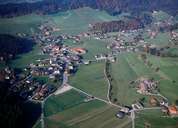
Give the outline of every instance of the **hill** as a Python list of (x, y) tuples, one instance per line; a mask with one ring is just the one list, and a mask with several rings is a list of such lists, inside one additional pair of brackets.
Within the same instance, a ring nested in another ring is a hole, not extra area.
[(122, 12), (131, 12), (131, 13), (136, 15), (140, 14), (140, 12), (148, 11), (150, 12), (154, 10), (161, 10), (166, 12), (172, 15), (176, 15), (178, 11), (178, 1), (176, 0), (153, 0), (155, 1), (147, 0), (120, 0), (43, 0), (45, 1), (41, 1), (33, 3), (14, 3), (2, 5), (0, 7), (0, 16), (3, 17), (12, 17), (12, 16), (28, 14), (34, 12), (42, 14), (47, 13), (54, 13), (59, 11), (63, 11), (84, 7), (89, 7), (102, 10), (106, 10), (109, 13), (113, 15), (119, 14)]

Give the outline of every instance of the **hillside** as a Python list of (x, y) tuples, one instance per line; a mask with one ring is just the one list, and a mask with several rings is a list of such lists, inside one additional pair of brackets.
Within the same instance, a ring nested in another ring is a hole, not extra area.
[(74, 9), (86, 6), (97, 9), (104, 10), (113, 15), (118, 14), (122, 12), (130, 12), (137, 15), (141, 11), (146, 11), (161, 10), (166, 12), (172, 15), (176, 15), (178, 11), (178, 1), (176, 0), (150, 0), (124, 0), (69, 0), (43, 0), (45, 1), (41, 1), (33, 3), (28, 3), (1, 5), (0, 8), (0, 16), (3, 17), (11, 17), (17, 15), (21, 15), (28, 14), (34, 12), (42, 14), (47, 13), (52, 13), (60, 11), (66, 11), (64, 10)]
[(29, 40), (16, 37), (9, 35), (2, 35), (4, 34), (0, 35), (0, 54), (1, 60), (6, 60), (4, 61), (14, 58), (16, 55), (24, 53), (31, 51), (34, 44), (33, 42)]

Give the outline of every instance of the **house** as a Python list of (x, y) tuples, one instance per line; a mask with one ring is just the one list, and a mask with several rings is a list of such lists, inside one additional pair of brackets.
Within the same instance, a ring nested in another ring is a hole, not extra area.
[(83, 64), (88, 65), (90, 64), (90, 61), (88, 60), (83, 60)]
[(139, 90), (137, 90), (138, 93), (143, 94), (147, 93), (147, 87), (142, 81), (139, 85)]
[(125, 117), (125, 113), (121, 111), (119, 111), (116, 115), (117, 118), (122, 119)]
[(169, 105), (168, 110), (169, 115), (174, 116), (178, 115), (178, 111), (177, 107), (173, 105), (174, 106), (170, 106)]

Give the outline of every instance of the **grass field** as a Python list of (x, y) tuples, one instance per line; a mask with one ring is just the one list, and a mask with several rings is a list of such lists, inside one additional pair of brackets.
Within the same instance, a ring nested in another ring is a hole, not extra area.
[(150, 44), (153, 44), (161, 47), (162, 46), (167, 46), (169, 43), (170, 36), (168, 32), (164, 32), (166, 33), (160, 33), (153, 39), (148, 38), (144, 40)]
[(41, 24), (44, 20), (45, 19), (41, 16), (39, 16), (35, 14), (30, 14), (32, 15), (28, 15), (11, 18), (5, 19), (0, 19), (0, 29), (1, 27), (0, 31), (1, 35), (2, 33), (5, 34), (10, 34), (15, 35), (17, 33), (23, 33), (30, 34), (34, 31), (36, 31), (37, 26)]
[(49, 98), (46, 102), (45, 107), (45, 116), (49, 116), (54, 114), (65, 110), (77, 105), (82, 103), (85, 98), (85, 96), (84, 95), (77, 92), (73, 90), (72, 90), (70, 91), (69, 91), (65, 93), (58, 96), (53, 96)]
[(76, 87), (93, 95), (101, 98), (106, 99), (108, 86), (104, 76), (104, 68), (105, 64), (103, 63), (94, 63), (87, 66), (81, 66), (79, 71), (74, 75), (76, 76), (71, 77), (69, 82), (71, 85)]
[[(53, 99), (53, 102), (50, 101), (49, 103), (51, 106), (55, 106), (57, 107), (52, 107), (53, 111), (55, 111), (56, 112), (45, 117), (45, 124), (47, 128), (94, 128), (109, 128), (107, 127), (113, 128), (117, 128), (115, 127), (121, 128), (119, 127), (126, 128), (130, 128), (131, 126), (131, 120), (130, 120), (126, 117), (122, 120), (116, 118), (115, 115), (118, 110), (117, 108), (112, 108), (114, 107), (109, 106), (102, 102), (96, 100), (92, 101), (86, 103), (82, 102), (80, 104), (76, 104), (62, 111), (58, 111), (58, 110), (64, 103), (67, 104), (72, 104), (80, 101), (76, 97), (77, 95), (74, 96), (69, 94), (68, 95), (68, 92), (61, 96), (59, 95), (57, 99)], [(71, 101), (72, 99), (72, 103)]]
[(65, 42), (63, 43), (72, 47), (81, 47), (87, 49), (88, 52), (84, 55), (83, 54), (84, 59), (87, 59), (92, 60), (96, 58), (94, 56), (98, 54), (104, 53), (108, 53), (110, 51), (105, 47), (107, 46), (107, 42), (99, 40), (97, 40), (92, 38), (88, 39), (90, 38), (83, 38), (81, 41), (81, 43), (74, 43), (70, 40), (63, 41)]
[(151, 128), (177, 128), (178, 126), (178, 118), (166, 118), (162, 116), (164, 116), (163, 113), (162, 114), (160, 110), (149, 110), (147, 111), (143, 111), (140, 113), (136, 115), (136, 128), (145, 128), (146, 123), (147, 124), (150, 125)]
[(178, 73), (177, 75), (178, 67), (178, 58), (164, 58), (152, 56), (148, 56), (148, 60), (152, 63), (154, 67), (159, 67), (160, 69), (159, 74), (164, 78), (159, 82), (161, 82), (159, 88), (160, 86), (160, 90), (162, 94), (168, 98), (171, 103), (174, 103), (178, 98), (178, 89), (177, 91), (178, 84), (177, 86), (178, 80), (177, 81), (178, 77)]
[(58, 14), (49, 15), (50, 19), (52, 19), (57, 26), (61, 29), (60, 33), (73, 34), (77, 34), (81, 32), (84, 32), (88, 30), (89, 24), (90, 24), (103, 21), (117, 20), (118, 18), (110, 15), (104, 11), (99, 11), (86, 7), (84, 8), (82, 8), (70, 11), (57, 13)]
[(138, 55), (139, 54), (133, 54), (127, 53), (129, 54), (120, 54), (116, 63), (113, 63), (111, 66), (111, 75), (113, 79), (112, 83), (113, 87), (112, 91), (113, 95), (112, 94), (112, 99), (117, 98), (119, 103), (122, 104), (127, 105), (131, 105), (134, 101), (144, 97), (144, 96), (137, 93), (136, 90), (136, 89), (131, 88), (129, 83), (132, 81), (134, 81), (139, 78), (142, 77), (146, 77), (150, 78), (153, 77), (158, 80), (159, 76), (155, 75), (155, 73), (148, 67), (142, 62), (139, 60)]
[(1, 27), (0, 33), (7, 34), (11, 34), (15, 35), (17, 33), (21, 33), (32, 34), (34, 30), (35, 31), (37, 30), (37, 26), (41, 24), (45, 21), (50, 21), (51, 24), (58, 26), (61, 30), (58, 34), (62, 33), (65, 34), (76, 34), (87, 31), (90, 24), (98, 22), (105, 21), (117, 20), (119, 18), (115, 16), (110, 16), (107, 12), (103, 11), (100, 11), (93, 9), (85, 7), (85, 8), (78, 9), (70, 11), (64, 12), (60, 12), (55, 14), (45, 15), (44, 16), (33, 14), (11, 18), (0, 18), (0, 29)]

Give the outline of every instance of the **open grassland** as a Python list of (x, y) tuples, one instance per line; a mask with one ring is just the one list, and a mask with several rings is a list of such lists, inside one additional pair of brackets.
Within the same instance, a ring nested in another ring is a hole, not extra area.
[[(169, 39), (171, 39), (169, 33), (167, 32), (163, 33), (159, 33), (154, 39), (148, 38), (147, 38), (144, 40), (150, 44), (153, 44), (157, 46), (161, 46), (159, 47), (163, 46), (167, 46), (169, 43)], [(149, 35), (145, 35), (145, 37), (147, 36)]]
[(73, 90), (71, 90), (63, 94), (57, 96), (53, 96), (48, 99), (45, 104), (45, 114), (46, 118), (48, 116), (50, 116), (57, 113), (73, 107), (84, 102), (85, 97), (84, 95), (77, 92)]
[(39, 16), (35, 14), (30, 14), (32, 15), (19, 16), (19, 17), (0, 19), (0, 29), (1, 27), (0, 32), (2, 34), (10, 34), (15, 35), (17, 33), (23, 33), (30, 34), (34, 31), (36, 31), (37, 26), (41, 24), (43, 22), (44, 18), (41, 16)]
[(61, 127), (64, 128), (122, 128), (131, 128), (131, 120), (126, 117), (126, 118), (121, 120), (116, 118), (114, 115), (118, 110), (99, 101), (98, 101), (94, 100), (96, 101), (91, 101), (87, 103), (83, 103), (79, 105), (77, 105), (71, 108), (55, 114), (46, 118), (46, 127), (49, 128)]
[(78, 88), (95, 96), (101, 98), (106, 99), (108, 86), (106, 80), (105, 81), (104, 70), (105, 64), (103, 63), (93, 63), (87, 66), (83, 65), (80, 68), (79, 66), (80, 70), (74, 76), (70, 78), (70, 82), (69, 83), (73, 86)]
[(97, 40), (92, 38), (88, 39), (90, 38), (83, 38), (81, 41), (81, 43), (74, 43), (70, 40), (63, 41), (65, 42), (63, 43), (72, 47), (81, 47), (87, 49), (88, 52), (84, 55), (83, 54), (84, 59), (87, 59), (92, 60), (96, 58), (94, 56), (98, 54), (102, 54), (107, 53), (110, 51), (105, 47), (107, 46), (107, 42), (99, 40)]
[(82, 8), (70, 11), (57, 13), (58, 14), (49, 15), (50, 19), (52, 19), (57, 26), (61, 29), (60, 33), (73, 34), (77, 34), (81, 32), (84, 32), (88, 30), (89, 24), (105, 21), (115, 20), (119, 19), (117, 17), (111, 16), (104, 11), (100, 11), (96, 10), (86, 7), (84, 8)]
[(162, 117), (164, 116), (162, 112), (159, 110), (148, 110), (150, 111), (146, 110), (148, 111), (143, 111), (137, 114), (136, 115), (136, 128), (146, 128), (144, 127), (148, 126), (152, 128), (177, 128), (178, 126), (178, 118)]
[(39, 25), (45, 22), (43, 21), (47, 21), (53, 25), (54, 25), (60, 28), (61, 31), (57, 32), (57, 34), (76, 34), (87, 31), (90, 24), (98, 22), (105, 21), (117, 20), (119, 18), (115, 16), (110, 16), (107, 12), (103, 11), (100, 11), (93, 9), (85, 7), (86, 8), (82, 8), (74, 10), (64, 12), (60, 12), (55, 14), (44, 15), (30, 14), (28, 15), (11, 18), (0, 18), (0, 29), (1, 27), (0, 33), (7, 34), (11, 34), (15, 35), (17, 33), (22, 33), (31, 34), (35, 31), (37, 30), (38, 25)]
[(141, 61), (139, 60), (138, 55), (139, 54), (133, 54), (127, 53), (129, 54), (120, 54), (116, 63), (112, 63), (111, 68), (111, 75), (113, 79), (111, 82), (113, 88), (111, 92), (112, 94), (112, 99), (116, 98), (117, 99), (119, 104), (129, 105), (133, 103), (134, 101), (139, 100), (139, 99), (144, 97), (144, 96), (137, 93), (135, 89), (130, 86), (130, 82), (142, 77), (150, 78), (154, 77), (152, 78), (158, 79), (159, 77), (148, 67)]
[(177, 86), (178, 80), (178, 58), (164, 58), (153, 56), (149, 56), (147, 57), (149, 61), (153, 64), (153, 67), (159, 67), (160, 69), (159, 73), (162, 78), (162, 80), (160, 82), (159, 89), (160, 87), (160, 92), (169, 99), (170, 102), (174, 103), (178, 98), (178, 88), (177, 90), (178, 84)]

